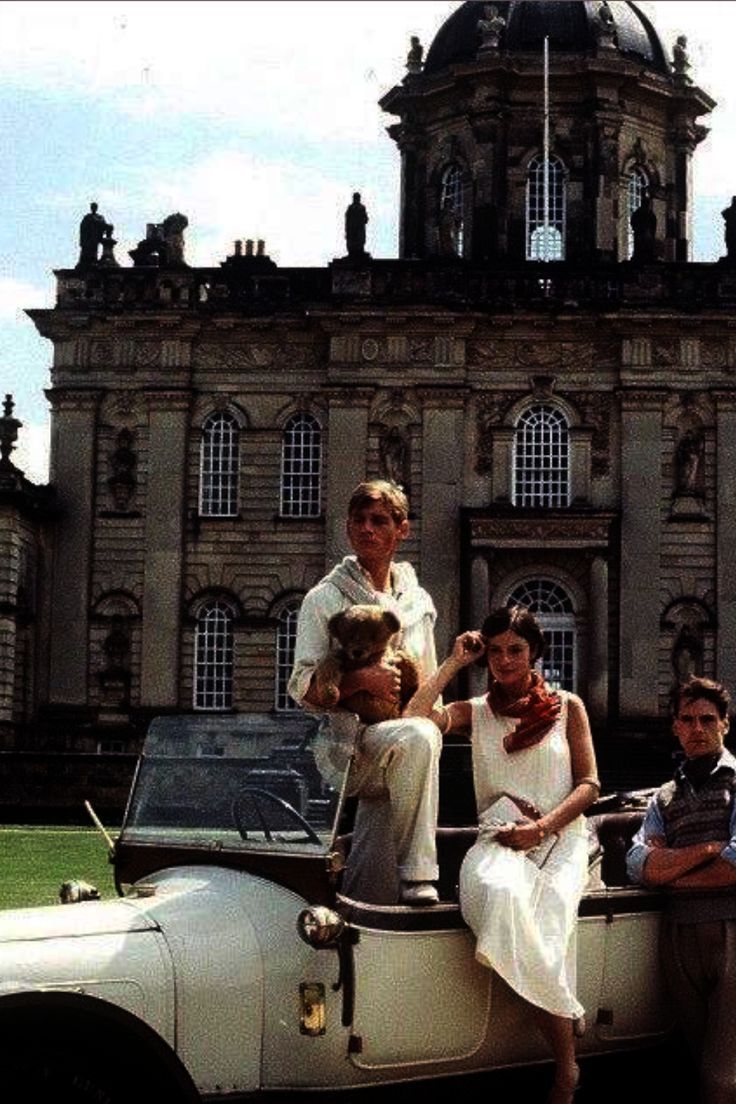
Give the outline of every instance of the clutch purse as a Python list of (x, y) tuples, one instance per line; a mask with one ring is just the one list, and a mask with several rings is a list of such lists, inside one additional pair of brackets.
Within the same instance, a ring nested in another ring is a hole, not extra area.
[[(499, 832), (520, 821), (539, 819), (541, 812), (531, 803), (504, 792), (479, 816), (479, 838), (494, 839)], [(541, 868), (545, 864), (557, 841), (558, 833), (548, 833), (538, 845), (523, 852), (524, 856)]]

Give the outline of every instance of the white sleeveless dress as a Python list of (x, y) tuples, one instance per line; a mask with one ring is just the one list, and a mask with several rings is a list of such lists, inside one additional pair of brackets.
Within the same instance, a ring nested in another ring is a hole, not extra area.
[(521, 851), (515, 851), (484, 836), (481, 815), (504, 791), (534, 802), (544, 815), (572, 792), (573, 784), (569, 747), (566, 735), (568, 697), (561, 691), (562, 709), (553, 728), (537, 745), (508, 754), (503, 746), (503, 736), (515, 727), (517, 720), (493, 715), (485, 696), (472, 701), (472, 744), (475, 794), (481, 823), (478, 840), (468, 852), (460, 870), (459, 888), (461, 912), (477, 939), (476, 959), (498, 973), (519, 994), (529, 1002), (556, 1015), (573, 1018), (582, 1017), (584, 1009), (576, 997), (576, 925), (578, 905), (587, 880), (588, 836), (583, 815), (561, 830), (558, 840), (541, 869)]

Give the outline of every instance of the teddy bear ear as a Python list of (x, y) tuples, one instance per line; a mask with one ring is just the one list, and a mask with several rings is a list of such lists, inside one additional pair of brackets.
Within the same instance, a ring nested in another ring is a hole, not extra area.
[(401, 623), (398, 617), (390, 610), (385, 610), (383, 613), (383, 620), (386, 627), (390, 630), (392, 634), (399, 631), (401, 627)]
[(329, 620), (327, 625), (328, 631), (333, 637), (339, 632), (345, 617), (345, 611), (341, 611), (332, 616)]

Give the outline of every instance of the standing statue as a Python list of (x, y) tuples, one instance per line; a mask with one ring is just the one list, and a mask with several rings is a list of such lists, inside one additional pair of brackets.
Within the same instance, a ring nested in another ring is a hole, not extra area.
[(362, 203), (360, 193), (354, 192), (351, 204), (345, 210), (345, 236), (348, 256), (352, 258), (362, 258), (366, 256), (365, 246), (366, 240), (366, 225), (369, 220), (366, 209)]
[(613, 14), (606, 0), (603, 1), (597, 9), (596, 14), (596, 20), (593, 26), (594, 32), (597, 39), (598, 45), (604, 48), (611, 48), (615, 47), (616, 28)]
[(702, 431), (691, 428), (687, 430), (678, 441), (675, 452), (675, 495), (702, 495), (704, 479), (703, 467), (704, 461), (705, 443)]
[(478, 26), (481, 36), (480, 50), (499, 48), (500, 36), (506, 24), (506, 20), (499, 12), (495, 3), (484, 4), (483, 15), (478, 21)]
[(736, 196), (733, 196), (729, 207), (725, 208), (722, 212), (722, 216), (725, 224), (724, 229), (724, 233), (726, 249), (726, 260), (732, 263), (736, 264)]
[(409, 73), (417, 73), (421, 72), (423, 61), (423, 47), (420, 42), (420, 39), (416, 36), (411, 36), (410, 41), (410, 49), (407, 56), (406, 63), (406, 68)]
[(656, 260), (655, 252), (657, 220), (649, 193), (645, 193), (642, 198), (641, 204), (631, 215), (630, 222), (634, 239), (632, 261), (640, 263), (650, 263)]
[(98, 213), (98, 205), (95, 201), (90, 204), (90, 210), (81, 220), (79, 230), (80, 255), (76, 268), (83, 268), (96, 265), (98, 260), (98, 251), (103, 241), (108, 225), (102, 215)]
[(399, 486), (406, 492), (408, 488), (409, 478), (409, 445), (406, 433), (398, 426), (394, 425), (387, 429), (381, 436), (379, 446), (379, 457), (382, 476), (387, 480)]
[(166, 267), (182, 267), (186, 265), (184, 254), (184, 231), (188, 225), (188, 218), (184, 215), (177, 212), (166, 217), (161, 225), (161, 230), (166, 246)]
[(673, 47), (673, 70), (675, 75), (689, 81), (687, 73), (690, 68), (690, 64), (687, 49), (687, 37), (681, 34), (677, 38)]

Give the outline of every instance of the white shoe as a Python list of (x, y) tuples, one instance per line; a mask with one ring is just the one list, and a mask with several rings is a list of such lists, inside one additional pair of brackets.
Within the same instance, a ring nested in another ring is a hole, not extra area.
[(439, 903), (439, 897), (437, 889), (431, 882), (411, 881), (401, 881), (399, 897), (401, 904), (416, 906), (430, 906)]

